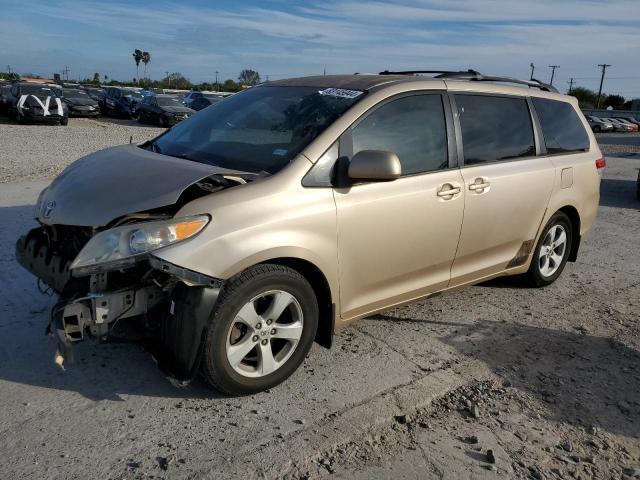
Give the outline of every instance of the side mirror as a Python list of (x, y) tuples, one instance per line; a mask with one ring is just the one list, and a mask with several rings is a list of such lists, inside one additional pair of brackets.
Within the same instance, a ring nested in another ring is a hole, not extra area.
[(391, 181), (401, 177), (401, 165), (399, 159), (395, 153), (389, 151), (377, 150), (364, 150), (355, 154), (351, 160), (348, 167), (348, 176), (350, 180), (371, 181)]

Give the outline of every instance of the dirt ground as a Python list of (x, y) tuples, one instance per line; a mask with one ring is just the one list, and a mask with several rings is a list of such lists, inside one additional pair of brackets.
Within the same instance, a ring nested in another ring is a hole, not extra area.
[(509, 279), (497, 280), (375, 315), (339, 332), (331, 352), (315, 346), (301, 369), (286, 383), (268, 392), (243, 398), (220, 398), (199, 381), (185, 388), (176, 387), (160, 373), (149, 356), (138, 345), (85, 343), (78, 348), (76, 363), (63, 372), (53, 366), (54, 341), (43, 334), (54, 299), (38, 293), (35, 280), (14, 262), (14, 240), (32, 224), (33, 204), (45, 181), (12, 181), (0, 185), (0, 339), (0, 479), (274, 478), (407, 479), (592, 479), (640, 479), (640, 202), (634, 197), (639, 158), (608, 158), (598, 219), (575, 264), (569, 264), (558, 282), (544, 289), (530, 290)]

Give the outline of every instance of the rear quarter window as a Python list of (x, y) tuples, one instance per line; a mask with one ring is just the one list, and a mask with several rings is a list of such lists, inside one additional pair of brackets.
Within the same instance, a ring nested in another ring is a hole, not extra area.
[(566, 153), (585, 151), (589, 150), (589, 137), (577, 113), (572, 105), (566, 102), (539, 98), (531, 98), (540, 122), (547, 152), (551, 154)]

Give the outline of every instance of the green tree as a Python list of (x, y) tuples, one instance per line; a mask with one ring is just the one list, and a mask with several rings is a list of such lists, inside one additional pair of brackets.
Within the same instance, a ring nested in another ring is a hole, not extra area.
[(185, 77), (179, 72), (171, 73), (162, 80), (161, 83), (165, 88), (184, 89), (191, 89), (192, 85), (189, 79)]
[(93, 83), (98, 84), (100, 83), (100, 74), (97, 72), (95, 72), (93, 78)]
[(602, 104), (602, 108), (606, 108), (610, 106), (614, 109), (622, 109), (625, 102), (625, 98), (620, 95), (607, 95)]
[(135, 49), (133, 55), (136, 66), (136, 77), (139, 77), (139, 65), (141, 61), (143, 56), (143, 52), (139, 49)]
[(142, 52), (142, 56), (141, 61), (143, 62), (144, 66), (144, 78), (147, 79), (147, 66), (148, 64), (151, 60), (151, 56), (149, 52), (145, 51), (146, 52)]
[(578, 99), (580, 107), (585, 108), (594, 108), (596, 104), (597, 100), (597, 93), (589, 89), (582, 87), (577, 86), (572, 89), (571, 95)]
[(241, 72), (238, 78), (239, 82), (241, 86), (252, 86), (256, 85), (261, 82), (260, 76), (258, 72), (250, 69), (245, 69), (241, 71)]
[(240, 90), (240, 86), (233, 80), (232, 79), (228, 79), (224, 81), (224, 82), (221, 86), (221, 90), (227, 92), (236, 92)]

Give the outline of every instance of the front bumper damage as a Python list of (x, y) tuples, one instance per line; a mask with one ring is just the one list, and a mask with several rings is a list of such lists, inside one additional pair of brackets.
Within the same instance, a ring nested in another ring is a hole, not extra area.
[(53, 307), (47, 333), (54, 334), (57, 342), (55, 361), (59, 366), (74, 362), (74, 344), (88, 338), (99, 342), (138, 340), (153, 355), (159, 366), (167, 375), (183, 383), (188, 382), (197, 374), (204, 336), (223, 281), (172, 264), (150, 255), (131, 269), (97, 273), (76, 278), (70, 268), (73, 257), (58, 247), (45, 227), (38, 227), (19, 239), (16, 245), (16, 257), (20, 265), (38, 278), (38, 282), (59, 295), (60, 301)]

